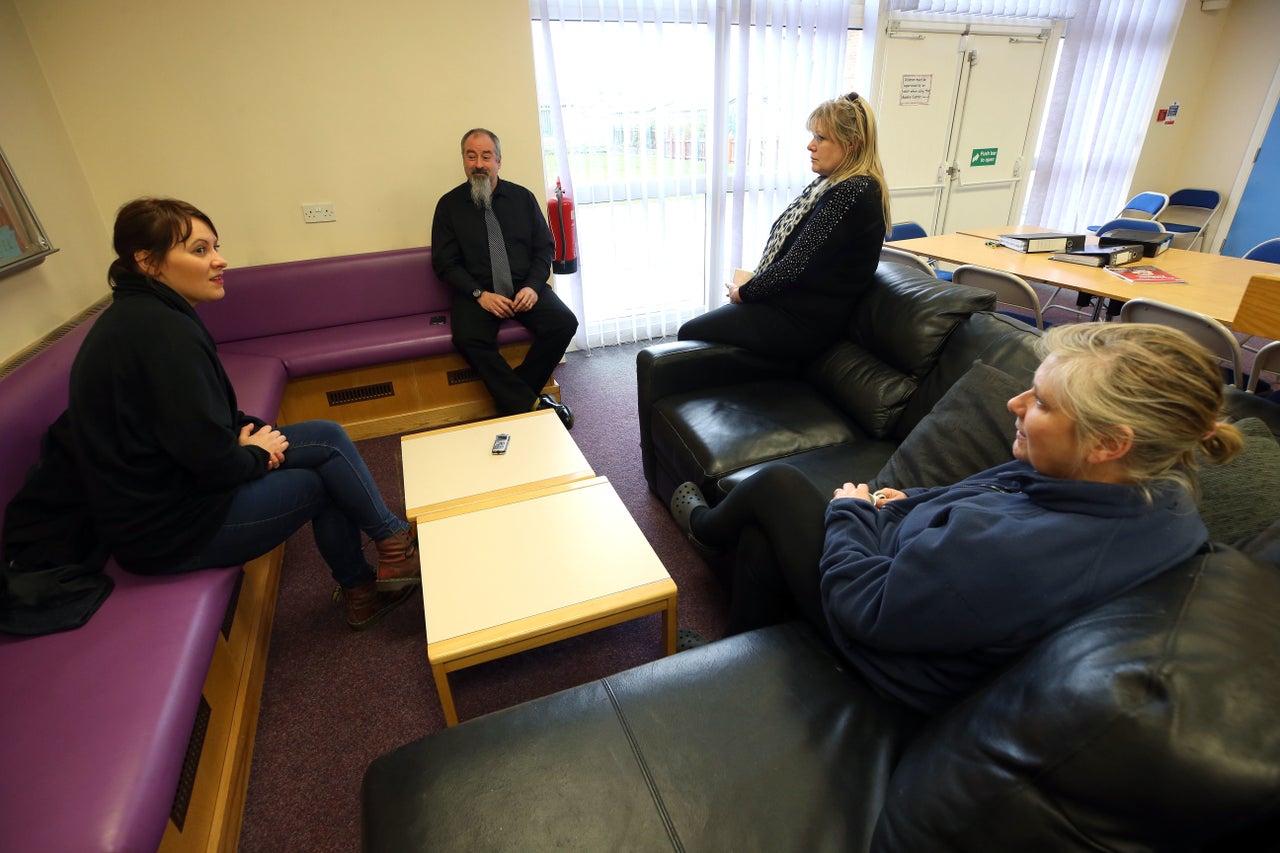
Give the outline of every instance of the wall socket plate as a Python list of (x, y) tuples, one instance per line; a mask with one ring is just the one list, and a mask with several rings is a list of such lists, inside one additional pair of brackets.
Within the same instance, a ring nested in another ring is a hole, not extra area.
[(332, 203), (324, 203), (320, 204), (303, 205), (302, 209), (304, 217), (304, 221), (308, 223), (329, 222), (336, 221), (335, 207)]

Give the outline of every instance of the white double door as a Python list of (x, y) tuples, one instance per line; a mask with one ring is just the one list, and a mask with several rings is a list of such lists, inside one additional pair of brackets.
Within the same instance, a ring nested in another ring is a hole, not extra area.
[(879, 123), (881, 151), (891, 195), (893, 220), (916, 220), (931, 234), (1014, 223), (1021, 209), (1058, 37), (1058, 27), (1042, 31), (910, 31), (898, 28), (880, 35), (878, 51)]

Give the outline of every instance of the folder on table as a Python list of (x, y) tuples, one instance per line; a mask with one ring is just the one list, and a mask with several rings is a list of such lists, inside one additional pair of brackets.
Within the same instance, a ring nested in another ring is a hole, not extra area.
[(1116, 229), (1098, 238), (1098, 246), (1110, 246), (1124, 244), (1136, 244), (1144, 246), (1144, 257), (1152, 257), (1159, 255), (1171, 246), (1174, 234), (1132, 229)]
[(1002, 245), (1023, 253), (1066, 252), (1084, 248), (1086, 235), (1056, 232), (1041, 232), (1037, 233), (1015, 234), (1000, 235), (998, 239)]
[(1127, 244), (1121, 245), (1089, 248), (1051, 255), (1050, 260), (1059, 261), (1097, 267), (1110, 266), (1118, 266), (1131, 263), (1144, 257), (1144, 246), (1137, 244)]

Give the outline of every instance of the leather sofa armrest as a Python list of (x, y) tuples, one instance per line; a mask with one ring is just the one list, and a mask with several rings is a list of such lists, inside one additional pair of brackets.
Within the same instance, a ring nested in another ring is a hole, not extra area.
[(652, 490), (655, 486), (655, 466), (650, 428), (651, 411), (655, 402), (672, 395), (766, 379), (791, 377), (799, 374), (800, 367), (797, 363), (767, 358), (738, 347), (697, 341), (673, 341), (646, 347), (637, 354), (637, 397), (642, 463), (645, 477)]

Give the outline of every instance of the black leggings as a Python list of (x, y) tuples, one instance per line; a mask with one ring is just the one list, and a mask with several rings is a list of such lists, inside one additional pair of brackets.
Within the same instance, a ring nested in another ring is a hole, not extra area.
[(825, 511), (829, 499), (798, 470), (782, 462), (766, 466), (734, 488), (722, 502), (713, 508), (696, 510), (690, 520), (695, 537), (703, 544), (728, 548), (736, 545), (728, 635), (774, 624), (799, 614), (830, 643), (830, 634), (821, 600), (819, 565), (825, 541)]
[(836, 337), (836, 330), (824, 331), (812, 323), (799, 323), (794, 315), (765, 302), (730, 303), (686, 321), (678, 331), (679, 341), (695, 340), (736, 346), (764, 356), (779, 358), (810, 359), (823, 352)]

